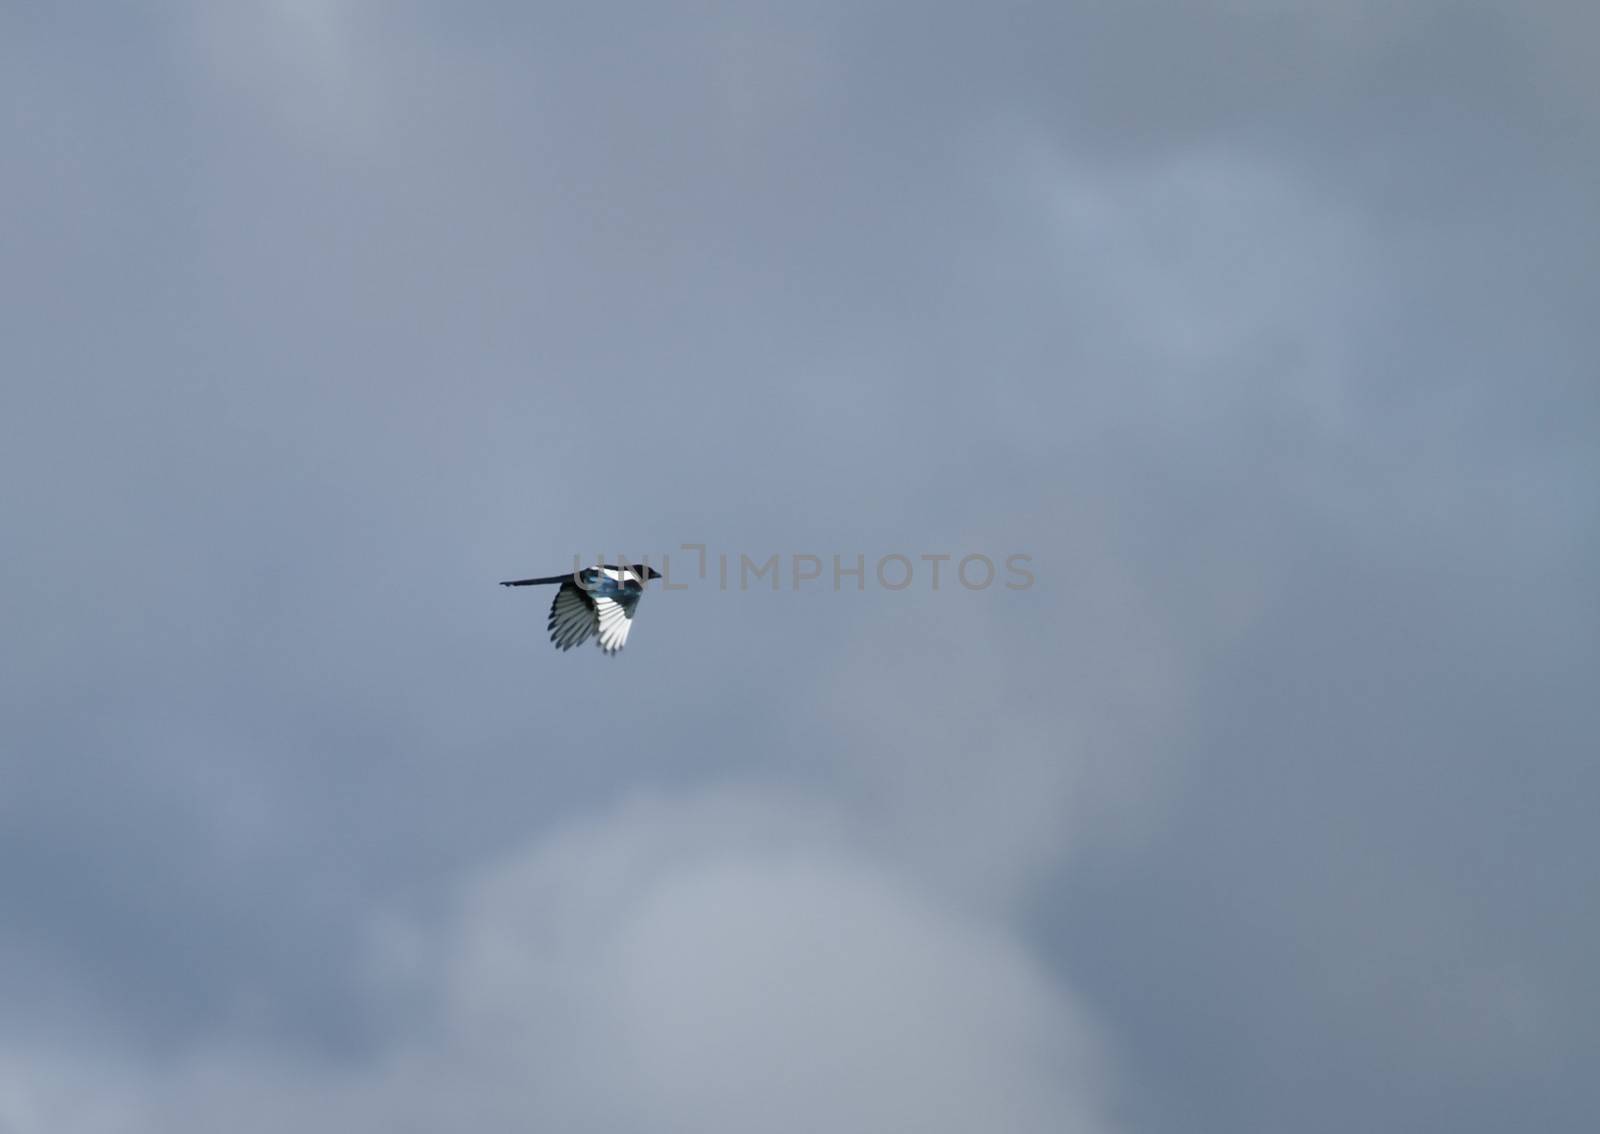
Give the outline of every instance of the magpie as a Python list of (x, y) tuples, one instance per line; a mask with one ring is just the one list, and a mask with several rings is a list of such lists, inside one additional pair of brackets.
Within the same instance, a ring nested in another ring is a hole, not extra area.
[(506, 581), (499, 585), (511, 587), (552, 584), (560, 584), (551, 606), (547, 628), (554, 646), (563, 651), (584, 643), (593, 633), (602, 652), (612, 656), (624, 646), (645, 582), (663, 576), (651, 566), (640, 564), (621, 566), (604, 564), (561, 575)]

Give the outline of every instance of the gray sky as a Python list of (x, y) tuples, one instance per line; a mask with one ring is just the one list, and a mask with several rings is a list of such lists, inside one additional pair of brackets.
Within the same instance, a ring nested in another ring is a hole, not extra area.
[[(1385, 3), (438, 5), (278, 2), (0, 7), (0, 641), (0, 1132), (994, 1130), (1111, 1132), (1585, 1129), (1600, 1106), (1599, 842), (1600, 636), (1600, 19), (1580, 5)], [(598, 550), (658, 555), (687, 542), (748, 554), (1032, 554), (1036, 587), (719, 592), (713, 583), (647, 596), (624, 655), (555, 654), (543, 635), (547, 594), (494, 587)]]

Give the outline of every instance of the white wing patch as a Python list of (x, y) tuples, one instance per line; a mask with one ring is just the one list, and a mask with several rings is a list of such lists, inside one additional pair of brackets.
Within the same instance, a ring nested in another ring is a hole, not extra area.
[(620, 584), (631, 581), (640, 582), (640, 576), (630, 567), (620, 567), (616, 568), (601, 566), (597, 569), (601, 576), (608, 578)]
[(564, 651), (582, 643), (597, 629), (595, 604), (585, 592), (568, 580), (561, 585), (552, 604), (547, 628), (553, 644)]
[(624, 646), (631, 626), (631, 615), (622, 604), (610, 598), (597, 596), (593, 600), (597, 612), (598, 644), (607, 654), (614, 654)]

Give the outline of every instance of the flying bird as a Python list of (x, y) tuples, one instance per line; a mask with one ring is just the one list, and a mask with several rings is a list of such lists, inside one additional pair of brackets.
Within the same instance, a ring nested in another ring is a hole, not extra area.
[(501, 582), (507, 587), (553, 584), (560, 584), (551, 606), (547, 628), (553, 644), (563, 652), (581, 644), (593, 634), (603, 652), (612, 656), (622, 648), (628, 636), (635, 610), (648, 580), (663, 577), (653, 567), (641, 564), (622, 566), (604, 564), (561, 575)]

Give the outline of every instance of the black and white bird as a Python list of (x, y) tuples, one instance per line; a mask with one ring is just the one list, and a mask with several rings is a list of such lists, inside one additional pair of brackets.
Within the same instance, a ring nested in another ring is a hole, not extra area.
[(561, 575), (501, 582), (507, 587), (553, 584), (560, 584), (551, 606), (547, 628), (553, 644), (562, 652), (581, 644), (594, 634), (600, 649), (612, 656), (625, 644), (636, 608), (648, 580), (663, 577), (653, 567), (641, 564), (621, 566), (604, 564)]

